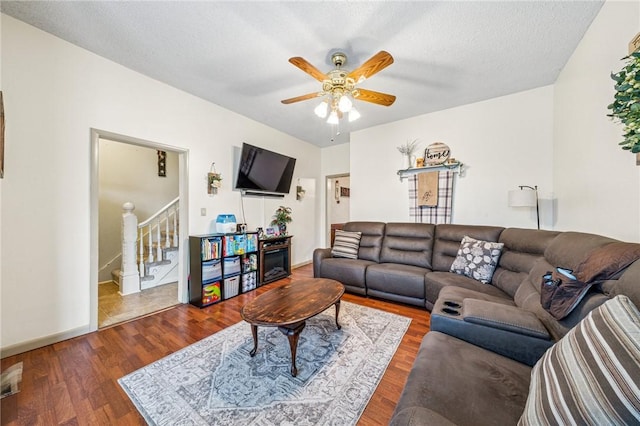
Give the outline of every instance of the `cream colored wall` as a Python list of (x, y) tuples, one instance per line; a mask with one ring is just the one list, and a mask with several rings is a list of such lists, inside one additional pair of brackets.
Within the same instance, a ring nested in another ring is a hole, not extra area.
[(553, 87), (548, 86), (532, 90), (399, 121), (356, 132), (351, 135), (351, 220), (409, 221), (408, 180), (400, 181), (396, 171), (403, 165), (403, 158), (396, 148), (409, 139), (419, 138), (420, 153), (430, 143), (438, 141), (446, 143), (451, 148), (451, 155), (465, 164), (465, 176), (456, 178), (455, 184), (452, 223), (536, 228), (535, 211), (507, 207), (507, 193), (519, 185), (538, 185), (541, 199), (541, 228), (548, 229), (552, 226), (551, 209), (548, 201), (552, 193), (552, 125)]
[(624, 63), (620, 59), (628, 54), (628, 43), (640, 30), (640, 3), (636, 1), (607, 1), (604, 5), (576, 50), (561, 73), (555, 85), (554, 119), (554, 194), (557, 201), (557, 220), (554, 227), (559, 230), (574, 230), (601, 234), (628, 241), (640, 242), (640, 167), (635, 164), (635, 156), (620, 149), (618, 144), (622, 139), (622, 126), (609, 120), (607, 106), (613, 102), (614, 83), (609, 74), (621, 69)]
[[(8, 120), (6, 139), (7, 176), (2, 183), (2, 265), (1, 314), (3, 351), (49, 338), (63, 338), (89, 330), (91, 298), (90, 221), (90, 172), (91, 156), (90, 129), (94, 128), (188, 150), (189, 166), (188, 189), (189, 235), (208, 232), (219, 213), (232, 213), (241, 218), (241, 195), (232, 189), (235, 154), (244, 141), (298, 158), (293, 182), (299, 177), (320, 179), (319, 148), (132, 71), (5, 15), (1, 15), (3, 89)], [(310, 241), (309, 245), (318, 246), (318, 218), (295, 215), (289, 231), (294, 234), (292, 261), (295, 265), (311, 259), (310, 249), (296, 241)], [(264, 226), (279, 204), (294, 206), (296, 194), (294, 190), (284, 199), (245, 199), (244, 209), (249, 227)], [(224, 179), (219, 195), (209, 197), (206, 190), (206, 176), (213, 161)], [(200, 208), (206, 208), (207, 216), (200, 216)]]

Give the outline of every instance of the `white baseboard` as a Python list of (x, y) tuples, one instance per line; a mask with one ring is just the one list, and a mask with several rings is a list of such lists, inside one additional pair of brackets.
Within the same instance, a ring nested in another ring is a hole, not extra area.
[(4, 358), (32, 350), (73, 338), (85, 334), (92, 332), (89, 325), (81, 327), (47, 336), (5, 347), (0, 349), (0, 358), (4, 359)]
[(292, 264), (292, 269), (295, 269), (309, 264), (312, 263), (312, 260), (308, 260), (308, 261), (303, 262), (293, 265)]

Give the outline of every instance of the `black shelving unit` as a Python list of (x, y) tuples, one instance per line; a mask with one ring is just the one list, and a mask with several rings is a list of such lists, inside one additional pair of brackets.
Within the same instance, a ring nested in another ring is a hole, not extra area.
[(260, 285), (259, 276), (258, 234), (254, 232), (240, 233), (195, 235), (189, 237), (190, 263), (189, 295), (190, 303), (198, 307), (204, 307), (230, 298), (254, 289)]

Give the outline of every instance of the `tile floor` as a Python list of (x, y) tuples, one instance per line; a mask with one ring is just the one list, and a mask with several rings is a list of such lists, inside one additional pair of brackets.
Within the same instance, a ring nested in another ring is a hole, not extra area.
[(142, 316), (179, 304), (177, 297), (178, 293), (177, 288), (177, 282), (156, 287), (133, 294), (121, 297), (118, 293), (118, 285), (112, 282), (99, 285), (98, 316), (98, 327), (101, 328)]

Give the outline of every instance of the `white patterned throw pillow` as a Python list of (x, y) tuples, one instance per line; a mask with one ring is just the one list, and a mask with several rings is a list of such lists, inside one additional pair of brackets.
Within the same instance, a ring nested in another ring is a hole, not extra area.
[(459, 274), (472, 278), (486, 284), (490, 283), (502, 251), (503, 243), (492, 242), (477, 240), (468, 236), (464, 236), (457, 254), (456, 258), (451, 266), (450, 271)]
[(346, 258), (357, 259), (361, 236), (361, 232), (352, 232), (340, 230), (336, 230), (335, 235), (334, 244), (331, 253), (333, 257), (342, 257)]

